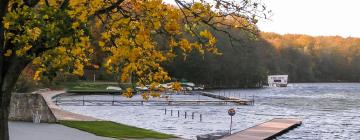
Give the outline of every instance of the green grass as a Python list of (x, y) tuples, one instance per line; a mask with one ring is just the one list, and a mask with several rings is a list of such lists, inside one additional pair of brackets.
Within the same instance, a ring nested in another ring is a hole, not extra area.
[(161, 133), (149, 130), (134, 127), (121, 124), (108, 121), (60, 121), (60, 124), (73, 128), (74, 128), (91, 133), (92, 133), (99, 136), (108, 137), (119, 139), (126, 138), (136, 138), (138, 139), (147, 138), (162, 139), (175, 138), (175, 136)]
[(83, 82), (78, 82), (74, 83), (68, 83), (63, 85), (69, 90), (106, 90), (106, 87), (111, 86), (118, 86), (118, 84), (114, 83), (115, 84), (105, 83), (107, 84), (103, 83), (99, 83)]

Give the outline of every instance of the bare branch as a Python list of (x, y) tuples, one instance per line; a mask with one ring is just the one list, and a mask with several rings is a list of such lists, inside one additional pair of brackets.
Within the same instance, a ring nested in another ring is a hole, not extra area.
[(64, 0), (60, 7), (60, 9), (64, 9), (68, 7), (69, 3), (69, 0)]

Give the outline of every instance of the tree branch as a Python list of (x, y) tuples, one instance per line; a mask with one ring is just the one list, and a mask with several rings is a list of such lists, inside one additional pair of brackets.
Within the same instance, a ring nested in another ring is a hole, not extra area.
[(68, 7), (69, 3), (69, 0), (63, 0), (65, 1), (61, 4), (60, 9), (64, 9)]
[(35, 7), (33, 6), (37, 5), (40, 0), (23, 0), (23, 1), (25, 4), (26, 5), (30, 7)]
[(49, 2), (47, 1), (49, 0), (45, 0), (46, 5), (49, 6), (50, 6)]
[(101, 9), (97, 11), (96, 10), (94, 14), (89, 16), (89, 18), (94, 18), (95, 16), (107, 13), (114, 9), (118, 8), (118, 7), (121, 3), (125, 1), (126, 0), (117, 0), (115, 3), (111, 4), (112, 5), (103, 9)]

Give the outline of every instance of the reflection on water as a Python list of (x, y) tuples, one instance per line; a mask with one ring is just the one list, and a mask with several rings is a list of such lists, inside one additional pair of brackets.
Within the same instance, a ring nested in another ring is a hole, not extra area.
[(235, 131), (239, 131), (267, 120), (274, 118), (289, 118), (294, 117), (303, 119), (303, 125), (278, 138), (280, 140), (288, 140), (299, 139), (304, 140), (325, 139), (332, 140), (337, 139), (346, 140), (350, 139), (355, 140), (360, 140), (360, 84), (350, 83), (325, 83), (323, 84), (292, 84), (286, 88), (271, 88), (238, 90), (219, 90), (211, 91), (215, 94), (221, 94), (226, 96), (249, 97), (255, 96), (255, 106), (175, 106), (165, 107), (169, 110), (179, 110), (183, 112), (195, 112), (203, 114), (204, 118), (202, 122), (196, 119), (185, 119), (181, 117), (164, 115), (164, 107), (160, 106), (85, 106), (62, 106), (67, 110), (127, 124), (173, 134), (190, 139), (194, 139), (196, 135), (227, 130), (229, 122), (229, 116), (227, 116), (226, 110), (232, 107), (236, 107), (237, 113), (235, 116)]

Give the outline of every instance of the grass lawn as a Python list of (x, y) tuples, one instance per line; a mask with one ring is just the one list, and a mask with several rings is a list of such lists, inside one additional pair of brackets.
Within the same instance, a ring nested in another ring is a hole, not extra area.
[(110, 86), (120, 87), (124, 89), (131, 86), (131, 84), (127, 83), (121, 83), (121, 84), (114, 82), (93, 82), (80, 81), (76, 82), (69, 82), (57, 83), (57, 84), (52, 86), (52, 88), (59, 89), (65, 89), (79, 91), (89, 91), (93, 90), (97, 91), (106, 90), (107, 87)]
[(69, 82), (67, 83), (63, 83), (61, 84), (63, 87), (68, 89), (69, 90), (106, 90), (106, 87), (111, 86), (120, 86), (116, 83), (100, 83), (84, 82)]
[(171, 138), (175, 138), (175, 136), (161, 133), (149, 130), (134, 127), (121, 124), (108, 121), (60, 121), (60, 124), (73, 128), (74, 128), (91, 133), (92, 133), (99, 136), (115, 138), (119, 139), (126, 138), (140, 138), (138, 139), (144, 138), (165, 139)]

